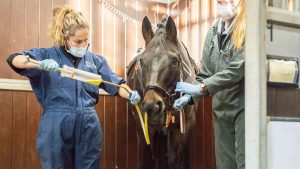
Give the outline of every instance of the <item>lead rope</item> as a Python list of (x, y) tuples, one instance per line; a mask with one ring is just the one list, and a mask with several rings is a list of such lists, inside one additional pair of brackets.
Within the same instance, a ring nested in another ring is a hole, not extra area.
[[(180, 130), (183, 135), (185, 132), (185, 114), (184, 109), (181, 109), (180, 112)], [(180, 77), (180, 82), (183, 82), (183, 77), (182, 72), (181, 70)], [(180, 96), (181, 98), (183, 93), (181, 91)]]

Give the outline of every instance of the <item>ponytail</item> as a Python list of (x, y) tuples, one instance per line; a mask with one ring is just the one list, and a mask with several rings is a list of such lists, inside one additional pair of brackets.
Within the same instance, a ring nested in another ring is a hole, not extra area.
[(82, 14), (77, 12), (72, 8), (68, 6), (63, 6), (61, 7), (57, 7), (53, 9), (53, 15), (52, 20), (49, 27), (49, 35), (53, 40), (54, 44), (57, 46), (63, 46), (64, 44), (64, 39), (69, 37), (75, 34), (75, 31), (82, 28), (89, 28), (88, 22), (87, 21), (83, 16)]

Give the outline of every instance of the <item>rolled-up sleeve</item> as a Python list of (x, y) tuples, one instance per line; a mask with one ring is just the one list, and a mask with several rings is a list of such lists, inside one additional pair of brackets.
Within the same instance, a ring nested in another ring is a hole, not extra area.
[(42, 71), (40, 70), (35, 68), (25, 69), (18, 68), (13, 65), (12, 64), (12, 60), (13, 60), (15, 56), (20, 55), (24, 55), (28, 56), (33, 59), (36, 60), (43, 60), (45, 51), (44, 53), (41, 48), (35, 48), (28, 51), (25, 51), (17, 52), (11, 55), (10, 56), (7, 61), (11, 68), (17, 73), (23, 76), (25, 76), (29, 78), (34, 78), (39, 77)]

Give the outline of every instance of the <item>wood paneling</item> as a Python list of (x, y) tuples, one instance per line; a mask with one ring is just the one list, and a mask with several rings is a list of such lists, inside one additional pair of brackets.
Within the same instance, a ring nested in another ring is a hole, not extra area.
[(65, 4), (65, 1), (67, 0), (52, 0), (52, 8), (57, 7), (55, 6), (59, 6)]
[[(27, 135), (26, 130), (26, 92), (13, 92), (12, 108), (13, 112), (12, 134), (12, 159), (16, 161), (12, 163), (12, 168), (19, 169), (23, 168), (23, 166), (26, 166), (26, 154), (27, 148), (26, 142), (27, 140), (25, 139)], [(14, 22), (11, 22), (11, 51), (20, 51), (25, 48), (26, 22), (25, 5), (25, 0), (12, 0), (11, 9), (11, 20)], [(14, 73), (11, 76), (12, 79), (25, 79), (21, 76)]]
[(267, 97), (267, 112), (268, 116), (277, 117), (293, 117), (300, 118), (300, 108), (299, 104), (300, 100), (300, 94), (299, 89), (291, 88), (281, 88), (268, 86)]
[(12, 137), (13, 133), (13, 99), (12, 92), (10, 91), (0, 91), (0, 112), (1, 110), (0, 117), (0, 165), (1, 163), (0, 168), (3, 169), (12, 169), (12, 146), (13, 141)]
[[(104, 126), (104, 117), (105, 113), (104, 115), (105, 110), (104, 103), (104, 97), (99, 97), (99, 101), (97, 105), (96, 104), (95, 109), (98, 114), (100, 122), (103, 135), (104, 135), (104, 130), (103, 132)], [(100, 167), (101, 169), (105, 168), (104, 167), (105, 162), (102, 154), (101, 160)], [(103, 145), (102, 150), (105, 149)], [(103, 154), (103, 152), (101, 153)]]
[[(31, 92), (27, 92), (26, 97), (25, 95), (26, 101), (26, 106), (25, 108), (27, 117), (22, 120), (26, 121), (26, 137), (23, 139), (26, 140), (26, 156), (25, 154), (26, 160), (26, 169), (40, 169), (40, 162), (38, 154), (36, 150), (36, 136), (37, 136), (39, 120), (41, 115), (41, 109), (34, 94)], [(26, 20), (25, 23), (25, 49), (35, 48), (39, 46), (39, 41), (40, 37), (38, 31), (39, 33), (39, 24), (40, 22), (39, 17), (39, 13), (40, 5), (39, 0), (26, 0), (25, 5)]]
[(1, 30), (0, 37), (1, 39), (0, 44), (1, 48), (0, 53), (0, 68), (1, 66), (0, 77), (3, 78), (10, 78), (10, 69), (6, 62), (7, 56), (9, 55), (11, 46), (11, 42), (12, 44), (10, 34), (11, 36), (11, 19), (10, 14), (12, 2), (9, 0), (1, 0), (0, 3), (0, 9), (1, 7), (0, 14), (0, 32)]
[[(90, 24), (91, 35), (90, 40), (90, 50), (95, 53), (104, 56), (112, 69), (117, 75), (125, 77), (125, 66), (129, 63), (138, 47), (144, 47), (144, 42), (141, 31), (142, 26), (140, 22), (134, 23), (129, 20), (123, 22), (122, 18), (114, 13), (97, 0), (0, 0), (0, 35), (1, 39), (0, 62), (1, 69), (0, 78), (24, 79), (12, 71), (6, 63), (6, 59), (10, 53), (21, 50), (27, 50), (34, 47), (49, 47), (53, 45), (48, 35), (48, 28), (52, 15), (52, 8), (58, 5), (67, 4), (82, 12)], [(41, 169), (39, 157), (35, 148), (38, 125), (42, 110), (32, 92), (6, 91), (0, 91), (0, 169)], [(201, 51), (207, 29), (212, 23), (216, 16), (212, 9), (216, 6), (206, 1), (190, 0), (182, 0), (171, 5), (162, 4), (145, 0), (107, 0), (119, 10), (138, 21), (141, 21), (147, 15), (152, 24), (156, 25), (164, 14), (170, 13), (178, 26), (179, 37), (185, 43), (196, 62), (201, 58)], [(101, 162), (101, 169), (137, 169), (139, 160), (138, 139), (132, 114), (127, 109), (127, 101), (119, 97), (107, 96), (99, 96), (99, 102), (96, 106), (104, 136), (104, 149)], [(214, 157), (211, 103), (211, 98), (208, 97), (199, 102), (199, 110), (197, 114), (197, 122), (191, 145), (191, 155), (192, 169), (214, 169)], [(165, 139), (162, 135), (155, 139), (156, 146), (156, 163), (157, 169), (164, 169), (166, 164), (165, 157)]]
[(49, 36), (48, 31), (49, 26), (52, 16), (52, 1), (50, 0), (40, 0), (39, 3), (39, 47), (44, 48), (51, 47), (53, 44)]
[[(21, 51), (25, 46), (25, 20), (26, 22), (25, 15), (25, 0), (12, 0), (11, 3), (11, 9), (10, 13), (11, 19), (13, 21), (17, 21), (19, 22), (11, 22), (11, 36), (10, 34), (11, 42), (11, 51)], [(11, 76), (12, 79), (23, 79), (23, 77), (14, 73)]]
[[(126, 150), (127, 158), (128, 162), (127, 167), (129, 169), (137, 169), (138, 167), (138, 148), (137, 146), (138, 140), (135, 128), (135, 124), (133, 118), (132, 113), (127, 111), (128, 118), (126, 119), (127, 123), (127, 140), (126, 140), (128, 144)], [(130, 63), (133, 54), (139, 46), (137, 46), (137, 39), (136, 37), (138, 32), (136, 32), (137, 25), (131, 22), (127, 21), (123, 24), (125, 24), (125, 34), (126, 32), (125, 38), (125, 42), (126, 54), (125, 52), (126, 65)], [(125, 3), (125, 7), (127, 8), (126, 13), (129, 17), (135, 18), (136, 16), (136, 9), (135, 11), (136, 0), (126, 0)], [(132, 162), (135, 161), (137, 162)]]
[[(115, 101), (115, 110), (116, 114), (115, 121), (116, 121), (115, 126), (116, 124), (115, 131), (116, 138), (115, 151), (115, 168), (127, 168), (128, 164), (127, 155), (125, 152), (127, 151), (128, 140), (127, 139), (127, 121), (128, 115), (126, 110), (127, 108), (126, 103), (123, 98), (119, 97), (117, 97)], [(122, 20), (123, 19), (116, 15), (114, 15), (115, 28), (114, 39), (114, 48), (115, 52), (114, 53), (114, 57), (116, 58), (115, 63), (115, 70), (116, 74), (122, 77), (125, 77), (125, 59), (126, 61), (125, 54), (125, 26)], [(125, 11), (125, 1), (115, 1), (115, 5), (119, 10), (124, 11)]]
[[(105, 96), (104, 99), (105, 104), (104, 125), (104, 146), (105, 148), (103, 154), (103, 168), (111, 169), (115, 168), (116, 161), (115, 160), (116, 154), (115, 156), (116, 151), (115, 147), (116, 143), (116, 132), (115, 134), (116, 128), (116, 114), (115, 97), (107, 96)], [(113, 71), (115, 70), (115, 60), (116, 62), (115, 53), (115, 30), (115, 25), (114, 14), (107, 8), (102, 8), (102, 15), (104, 15), (102, 22), (102, 25), (105, 25), (102, 30), (102, 48), (103, 46), (102, 54), (106, 59), (108, 63)], [(114, 4), (114, 0), (110, 0), (109, 3)]]
[(12, 158), (14, 162), (12, 164), (12, 168), (15, 169), (23, 169), (23, 166), (26, 166), (27, 143), (27, 138), (26, 140), (27, 134), (27, 126), (26, 121), (27, 123), (26, 116), (27, 118), (26, 103), (27, 99), (26, 98), (26, 92), (13, 92), (13, 106), (12, 104), (13, 110), (13, 116), (12, 145), (13, 145), (12, 150)]
[(36, 139), (38, 130), (39, 122), (41, 115), (41, 108), (39, 105), (35, 96), (32, 92), (28, 92), (27, 95), (26, 103), (27, 117), (27, 125), (27, 129), (26, 134), (27, 132), (26, 141), (27, 139), (26, 145), (27, 149), (26, 160), (26, 169), (40, 169), (40, 160), (38, 154), (36, 150)]
[[(12, 140), (12, 159), (15, 160), (12, 164), (12, 168), (19, 169), (23, 168), (27, 165), (27, 161), (26, 157), (27, 153), (27, 138), (26, 140), (27, 134), (27, 123), (26, 116), (27, 118), (26, 96), (26, 92), (12, 92), (13, 96), (12, 105), (13, 112)], [(14, 21), (21, 21), (19, 22), (11, 22), (11, 51), (20, 51), (24, 49), (26, 45), (25, 40), (26, 38), (30, 45), (31, 37), (27, 38), (27, 33), (33, 30), (28, 30), (27, 26), (29, 25), (30, 21), (33, 21), (35, 17), (31, 20), (27, 21), (28, 15), (32, 14), (34, 11), (31, 12), (25, 9), (28, 9), (34, 5), (34, 2), (30, 2), (30, 4), (24, 0), (20, 1), (14, 0), (12, 1), (11, 20)], [(25, 78), (14, 73), (11, 76), (12, 79), (23, 79)], [(38, 22), (31, 22), (31, 25), (36, 26)], [(26, 5), (30, 6), (26, 8)]]
[(213, 116), (212, 109), (211, 104), (212, 106), (212, 100), (210, 97), (206, 97), (203, 101), (203, 109), (202, 115), (203, 125), (200, 129), (204, 130), (201, 132), (202, 136), (202, 149), (203, 153), (201, 155), (203, 159), (201, 162), (203, 166), (203, 169), (209, 168), (213, 169), (217, 167), (215, 165), (214, 146), (214, 142), (213, 123)]

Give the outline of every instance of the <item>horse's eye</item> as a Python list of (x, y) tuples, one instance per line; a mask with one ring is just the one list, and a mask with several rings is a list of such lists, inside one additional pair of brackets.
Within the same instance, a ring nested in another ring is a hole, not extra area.
[(176, 58), (171, 58), (171, 63), (175, 65), (177, 65), (179, 62), (180, 61)]

